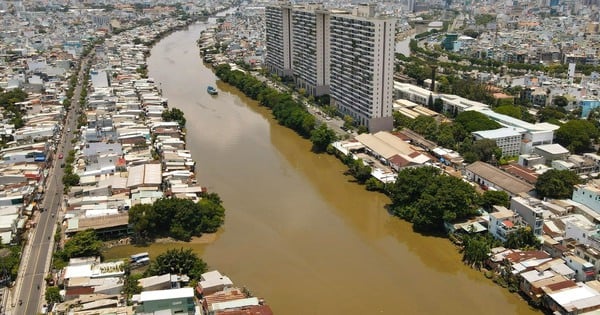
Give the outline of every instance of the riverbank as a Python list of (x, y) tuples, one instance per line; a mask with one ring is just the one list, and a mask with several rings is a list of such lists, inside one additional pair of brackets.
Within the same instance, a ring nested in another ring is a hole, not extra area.
[[(148, 247), (125, 246), (112, 248), (105, 254), (112, 257), (147, 252), (153, 257), (174, 246), (192, 249), (205, 260), (258, 295), (267, 298), (274, 311), (280, 314), (337, 314), (372, 313), (374, 309), (394, 315), (399, 304), (403, 305), (403, 314), (463, 313), (468, 314), (533, 314), (529, 309), (512, 296), (461, 263), (459, 255), (446, 240), (412, 233), (410, 225), (385, 213), (384, 206), (390, 202), (384, 195), (369, 193), (344, 174), (345, 168), (331, 155), (310, 153), (311, 143), (272, 119), (272, 113), (216, 78), (198, 56), (195, 42), (205, 25), (197, 24), (186, 30), (176, 32), (156, 44), (148, 61), (149, 76), (161, 85), (165, 97), (183, 111), (188, 119), (186, 142), (191, 153), (198, 162), (198, 183), (207, 184), (210, 191), (218, 191), (227, 209), (227, 221), (212, 244), (152, 244)], [(348, 290), (356, 284), (356, 276), (367, 272), (369, 276), (362, 279), (365, 290)], [(219, 88), (218, 97), (212, 97), (205, 92), (208, 84)], [(436, 304), (426, 302), (435, 298)]]
[[(251, 86), (253, 81), (248, 77), (254, 74), (250, 73), (241, 74), (243, 73), (234, 74), (232, 70), (225, 69), (222, 65), (216, 68), (216, 73), (220, 78), (226, 82), (234, 81), (234, 84), (238, 83), (242, 84), (240, 91), (250, 97), (254, 99), (265, 99), (259, 95), (265, 91), (256, 88), (252, 89), (247, 88), (246, 83), (250, 84)], [(293, 130), (297, 131), (301, 135), (306, 134), (306, 132), (299, 132), (295, 125), (289, 125), (286, 123), (281, 123), (287, 126)], [(276, 99), (278, 96), (272, 94), (277, 93), (281, 94), (284, 92), (279, 92), (271, 91), (273, 92), (268, 92), (270, 96)], [(500, 284), (505, 282), (495, 280), (502, 278), (496, 277), (490, 277), (494, 279), (494, 283)], [(272, 112), (276, 119), (281, 120), (280, 116), (275, 112)], [(340, 160), (344, 161), (345, 156), (337, 156)], [(482, 272), (481, 275), (490, 278)], [(277, 84), (277, 82), (271, 82), (271, 84)], [(287, 121), (284, 116), (283, 121)], [(268, 109), (269, 108), (273, 107), (267, 105)], [(263, 87), (264, 90), (269, 88)], [(235, 79), (230, 79), (235, 76)], [(448, 239), (446, 236), (444, 239)]]

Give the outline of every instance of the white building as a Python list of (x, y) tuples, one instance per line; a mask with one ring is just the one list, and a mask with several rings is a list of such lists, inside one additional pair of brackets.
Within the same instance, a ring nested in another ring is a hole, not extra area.
[(404, 99), (423, 105), (428, 105), (430, 95), (433, 101), (438, 97), (437, 94), (433, 94), (430, 90), (411, 84), (398, 82), (394, 82), (394, 87), (395, 97)]
[(292, 74), (292, 69), (293, 65), (292, 58), (292, 52), (293, 48), (292, 39), (292, 27), (291, 6), (287, 3), (282, 1), (277, 5), (266, 6), (265, 11), (266, 33), (266, 43), (267, 51), (265, 63), (268, 69), (280, 76), (288, 76)]
[(516, 230), (516, 226), (515, 221), (516, 217), (516, 213), (502, 206), (493, 206), (495, 211), (495, 212), (490, 213), (489, 218), (490, 218), (489, 229), (490, 233), (497, 239), (501, 240), (502, 242), (506, 241), (509, 234)]
[(576, 185), (572, 196), (572, 200), (580, 203), (590, 208), (595, 212), (600, 213), (600, 190), (596, 183), (591, 183), (579, 185)]
[(506, 127), (516, 128), (522, 131), (522, 140), (521, 153), (524, 154), (531, 153), (534, 147), (546, 144), (552, 144), (554, 133), (559, 127), (559, 126), (548, 123), (540, 123), (534, 124), (520, 120), (510, 116), (494, 112), (494, 111), (488, 108), (477, 107), (467, 110), (474, 110), (483, 114), (502, 125)]
[(524, 198), (519, 196), (511, 197), (510, 205), (510, 209), (516, 212), (522, 219), (526, 223), (532, 228), (533, 233), (537, 236), (542, 236), (543, 232), (543, 226), (544, 220), (543, 215), (544, 211), (540, 200), (533, 198)]
[(485, 139), (495, 140), (497, 146), (502, 150), (502, 156), (508, 157), (517, 156), (519, 155), (521, 146), (522, 138), (521, 130), (515, 128), (506, 127), (497, 129), (472, 132), (476, 140)]
[(312, 95), (317, 96), (329, 93), (330, 67), (330, 11), (323, 9), (321, 5), (314, 4), (310, 4), (304, 7), (296, 7), (292, 12), (293, 48), (293, 73), (298, 87), (305, 89), (307, 93)]
[(266, 42), (267, 50), (266, 65), (269, 70), (283, 76), (293, 74), (299, 87), (304, 88), (311, 94), (316, 95), (330, 93), (332, 102), (341, 113), (349, 115), (359, 124), (367, 127), (373, 132), (393, 129), (392, 113), (395, 30), (396, 19), (375, 15), (375, 4), (362, 4), (351, 11), (335, 9), (326, 10), (317, 5), (293, 6), (287, 2), (279, 2), (278, 5), (266, 6)]
[(331, 22), (331, 95), (332, 103), (344, 114), (350, 115), (358, 124), (368, 127), (371, 132), (375, 132), (383, 130), (391, 130), (393, 126), (392, 110), (394, 82), (393, 83), (395, 31), (396, 19), (374, 16), (375, 4), (364, 4), (357, 7), (351, 15), (341, 11), (332, 11)]
[(576, 240), (578, 243), (586, 245), (591, 245), (590, 238), (598, 233), (598, 227), (589, 220), (582, 215), (578, 214), (573, 214), (559, 219), (565, 224), (565, 238), (570, 238)]

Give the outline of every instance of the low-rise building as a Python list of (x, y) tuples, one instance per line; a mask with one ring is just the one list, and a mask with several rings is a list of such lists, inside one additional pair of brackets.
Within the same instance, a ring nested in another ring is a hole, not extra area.
[(594, 211), (600, 214), (600, 189), (595, 180), (586, 184), (582, 184), (576, 185), (573, 191), (572, 200), (580, 203), (590, 208)]
[(534, 186), (524, 181), (489, 164), (479, 161), (469, 164), (465, 169), (465, 174), (467, 179), (480, 185), (499, 190), (505, 191), (512, 196), (516, 196), (524, 193), (526, 194), (533, 190)]
[(502, 206), (494, 206), (494, 212), (490, 213), (490, 217), (489, 230), (492, 235), (503, 242), (507, 240), (508, 235), (516, 230), (516, 213)]
[(163, 290), (143, 291), (139, 296), (139, 305), (135, 308), (135, 313), (140, 315), (161, 314), (175, 314), (192, 315), (196, 314), (196, 306), (194, 302), (194, 292), (193, 288), (188, 287), (184, 288)]
[(521, 132), (515, 129), (517, 128), (503, 127), (505, 128), (501, 128), (492, 130), (478, 131), (472, 133), (476, 140), (485, 139), (495, 140), (496, 144), (502, 151), (502, 155), (506, 157), (518, 156), (521, 150), (522, 136)]
[(516, 212), (521, 218), (521, 219), (531, 227), (533, 232), (537, 236), (541, 236), (543, 232), (543, 227), (544, 219), (543, 215), (544, 211), (540, 200), (531, 197), (525, 198), (518, 196), (514, 196), (516, 197), (511, 198), (510, 205), (510, 209)]
[(546, 164), (550, 165), (551, 162), (555, 160), (566, 160), (569, 154), (568, 150), (559, 144), (546, 144), (542, 145), (539, 145), (533, 148), (533, 153), (544, 158), (546, 163)]

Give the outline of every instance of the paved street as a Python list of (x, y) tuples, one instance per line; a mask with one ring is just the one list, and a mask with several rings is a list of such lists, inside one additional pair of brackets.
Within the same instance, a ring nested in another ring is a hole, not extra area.
[[(67, 116), (61, 139), (50, 169), (46, 183), (44, 198), (41, 206), (45, 211), (35, 213), (37, 225), (30, 231), (28, 243), (24, 250), (18, 277), (11, 301), (12, 310), (7, 313), (14, 314), (38, 314), (45, 303), (45, 283), (44, 279), (49, 269), (54, 243), (54, 235), (57, 221), (60, 216), (63, 194), (62, 178), (65, 170), (60, 166), (64, 161), (72, 147), (71, 140), (76, 127), (77, 113), (79, 106), (79, 99), (82, 87), (80, 85), (84, 77), (84, 70), (90, 58), (84, 60), (78, 78), (79, 85), (76, 87), (72, 101), (72, 107)], [(64, 155), (63, 159), (57, 158), (60, 153)]]

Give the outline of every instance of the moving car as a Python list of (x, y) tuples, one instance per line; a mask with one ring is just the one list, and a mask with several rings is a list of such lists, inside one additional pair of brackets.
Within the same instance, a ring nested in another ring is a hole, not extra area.
[(63, 154), (61, 152), (58, 156), (59, 159), (62, 159), (63, 158)]

